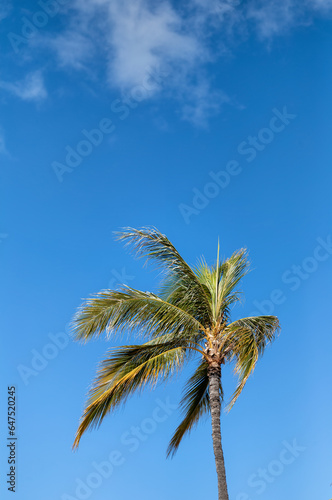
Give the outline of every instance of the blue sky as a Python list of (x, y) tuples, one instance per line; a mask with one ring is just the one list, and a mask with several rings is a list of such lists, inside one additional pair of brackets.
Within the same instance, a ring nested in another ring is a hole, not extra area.
[[(330, 317), (332, 242), (331, 213), (331, 94), (332, 2), (327, 0), (233, 1), (150, 2), (146, 0), (94, 0), (1, 2), (0, 12), (1, 45), (0, 100), (1, 223), (0, 228), (1, 275), (1, 353), (1, 498), (11, 498), (3, 477), (8, 471), (5, 441), (7, 386), (17, 386), (17, 500), (57, 500), (121, 498), (216, 498), (217, 490), (209, 420), (201, 423), (171, 461), (165, 458), (166, 447), (180, 417), (176, 409), (190, 366), (174, 381), (131, 399), (125, 409), (107, 418), (99, 430), (85, 435), (76, 454), (70, 450), (87, 391), (98, 363), (110, 345), (102, 338), (84, 346), (71, 341), (67, 324), (84, 297), (123, 281), (138, 289), (155, 291), (159, 281), (155, 273), (131, 257), (111, 234), (120, 227), (154, 225), (167, 235), (191, 265), (203, 254), (210, 263), (216, 258), (218, 236), (223, 257), (244, 246), (249, 250), (252, 271), (243, 282), (245, 301), (234, 310), (234, 317), (265, 313), (279, 315), (282, 327), (279, 339), (268, 349), (231, 413), (222, 415), (222, 433), (231, 500), (330, 499), (332, 482), (330, 417), (331, 413), (331, 336)], [(230, 367), (222, 373), (226, 396), (231, 396), (235, 381)]]

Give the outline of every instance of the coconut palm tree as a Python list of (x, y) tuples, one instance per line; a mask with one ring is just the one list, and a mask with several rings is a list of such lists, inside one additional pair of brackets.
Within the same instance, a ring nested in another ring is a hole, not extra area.
[(279, 327), (278, 319), (274, 316), (249, 317), (231, 322), (230, 316), (231, 308), (239, 299), (238, 283), (248, 271), (248, 262), (246, 250), (238, 250), (225, 261), (219, 262), (219, 244), (216, 264), (210, 267), (203, 258), (196, 267), (190, 267), (167, 238), (154, 228), (131, 229), (126, 228), (116, 236), (132, 248), (137, 256), (153, 259), (164, 272), (160, 294), (141, 291), (125, 286), (118, 290), (105, 290), (88, 299), (78, 311), (74, 319), (74, 331), (77, 340), (86, 341), (105, 332), (109, 336), (125, 330), (140, 336), (146, 342), (112, 349), (102, 363), (89, 395), (77, 432), (73, 447), (77, 448), (83, 434), (87, 429), (99, 426), (106, 415), (125, 402), (128, 397), (148, 384), (154, 386), (157, 381), (166, 379), (176, 372), (194, 355), (200, 357), (195, 371), (187, 383), (180, 404), (184, 417), (171, 439), (167, 453), (172, 456), (177, 450), (184, 435), (190, 431), (203, 414), (211, 413), (212, 437), (218, 482), (219, 500), (229, 500), (221, 438), (220, 418), (223, 395), (221, 380), (221, 368), (225, 363), (234, 361), (239, 381), (228, 408), (234, 404), (267, 344), (273, 340)]

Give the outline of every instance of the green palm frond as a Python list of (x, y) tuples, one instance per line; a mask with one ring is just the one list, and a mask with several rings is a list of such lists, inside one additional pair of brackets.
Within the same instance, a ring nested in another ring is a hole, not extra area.
[(156, 295), (148, 292), (144, 292), (127, 287), (123, 287), (120, 291), (107, 290), (100, 292), (85, 302), (74, 317), (73, 323), (76, 339), (85, 341), (92, 337), (101, 334), (104, 330), (109, 334), (116, 332), (131, 331), (137, 328), (140, 333), (146, 337), (154, 336), (164, 333), (171, 333), (175, 337), (185, 338), (190, 337), (198, 339), (203, 327), (195, 318), (185, 311), (178, 307), (163, 300)]
[(126, 401), (135, 391), (143, 389), (149, 383), (152, 387), (159, 381), (168, 378), (183, 366), (183, 362), (189, 353), (179, 341), (166, 341), (159, 343), (153, 341), (140, 345), (126, 346), (109, 351), (111, 355), (102, 361), (97, 376), (89, 393), (89, 397), (85, 410), (81, 419), (74, 443), (73, 448), (77, 448), (84, 432), (89, 428), (98, 427), (108, 413)]
[(124, 241), (127, 246), (131, 246), (134, 252), (137, 256), (146, 258), (146, 260), (153, 260), (166, 274), (160, 294), (163, 299), (177, 305), (196, 317), (199, 321), (205, 324), (208, 323), (211, 318), (210, 304), (205, 289), (201, 284), (191, 267), (185, 261), (165, 235), (164, 235), (154, 228), (144, 228), (138, 229), (128, 228), (124, 228), (123, 231), (116, 233), (118, 239)]
[(219, 290), (219, 286), (222, 273), (222, 266), (217, 264), (214, 266), (209, 267), (203, 256), (195, 270), (197, 276), (202, 285), (206, 288), (210, 303), (212, 313), (212, 317), (215, 322), (218, 317)]
[(238, 331), (240, 339), (243, 332), (249, 331), (253, 333), (259, 354), (262, 354), (267, 344), (274, 340), (280, 328), (279, 320), (276, 316), (268, 315), (258, 316), (243, 318), (236, 321), (228, 325), (224, 332), (227, 334), (232, 334), (236, 336)]
[(249, 265), (246, 248), (241, 250), (234, 252), (231, 257), (225, 260), (221, 265), (221, 276), (218, 289), (218, 298), (217, 313), (219, 318), (222, 315), (224, 311), (228, 311), (230, 306), (240, 298), (240, 292), (236, 289), (240, 281), (249, 271)]
[[(180, 403), (180, 406), (184, 415), (184, 419), (177, 428), (169, 444), (167, 452), (167, 456), (173, 456), (176, 452), (185, 434), (191, 431), (193, 427), (197, 424), (200, 418), (206, 413), (210, 412), (209, 394), (208, 364), (204, 359), (199, 365), (194, 373), (187, 383), (184, 390), (184, 395)], [(221, 400), (223, 395), (221, 384), (220, 387)]]
[(228, 409), (232, 407), (242, 391), (250, 375), (253, 371), (259, 356), (263, 353), (268, 343), (272, 342), (280, 328), (278, 318), (274, 316), (261, 316), (257, 317), (249, 317), (238, 320), (228, 325), (224, 332), (224, 336), (227, 340), (224, 344), (224, 348), (228, 347), (231, 357), (236, 359), (235, 370), (239, 377), (239, 382), (230, 402)]
[(236, 252), (229, 258), (222, 262), (219, 262), (219, 245), (217, 263), (213, 266), (208, 266), (204, 258), (201, 258), (199, 264), (195, 270), (195, 272), (200, 282), (208, 291), (213, 320), (218, 321), (222, 317), (224, 321), (228, 319), (230, 314), (230, 306), (239, 299), (240, 292), (236, 288), (240, 281), (248, 271), (249, 266), (245, 249)]

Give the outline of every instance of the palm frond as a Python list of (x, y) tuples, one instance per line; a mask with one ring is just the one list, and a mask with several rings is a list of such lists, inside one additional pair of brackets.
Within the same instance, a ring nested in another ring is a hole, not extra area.
[(235, 370), (239, 377), (239, 381), (230, 403), (228, 409), (232, 407), (242, 391), (250, 375), (253, 371), (259, 356), (263, 353), (267, 345), (273, 341), (280, 327), (278, 318), (274, 316), (259, 316), (244, 318), (236, 321), (227, 326), (223, 334), (226, 337), (227, 341), (224, 345), (225, 348), (229, 347), (230, 357), (236, 359)]
[(228, 311), (230, 306), (240, 298), (240, 292), (236, 289), (240, 281), (249, 271), (249, 264), (246, 249), (242, 249), (233, 253), (232, 256), (224, 261), (221, 266), (221, 275), (218, 288), (218, 292), (217, 315), (220, 317), (224, 312)]
[(194, 316), (202, 323), (208, 323), (211, 316), (210, 304), (204, 288), (199, 281), (193, 270), (184, 260), (167, 237), (154, 228), (144, 228), (138, 229), (128, 228), (124, 228), (123, 231), (116, 233), (118, 239), (124, 241), (127, 246), (131, 246), (135, 254), (139, 257), (144, 257), (147, 261), (152, 260), (163, 270), (166, 275), (160, 294), (163, 299), (169, 302), (174, 303)]
[[(167, 452), (167, 456), (174, 456), (185, 434), (191, 431), (193, 427), (197, 424), (202, 415), (210, 411), (209, 393), (208, 364), (204, 359), (199, 365), (194, 373), (185, 386), (184, 395), (180, 403), (180, 406), (184, 415), (184, 419), (177, 428), (169, 444)], [(221, 384), (220, 387), (220, 391), (221, 399), (223, 394)]]
[(208, 291), (208, 295), (213, 319), (215, 322), (222, 318), (225, 323), (230, 317), (230, 306), (235, 302), (239, 300), (240, 292), (236, 289), (240, 281), (248, 271), (249, 266), (245, 248), (236, 252), (229, 258), (219, 263), (219, 245), (218, 247), (218, 259), (215, 265), (209, 267), (204, 258), (201, 258), (199, 265), (195, 268), (195, 272), (200, 282)]
[(85, 341), (106, 331), (108, 335), (115, 332), (132, 331), (137, 328), (140, 333), (146, 337), (157, 336), (164, 333), (173, 334), (174, 338), (180, 338), (190, 337), (198, 339), (203, 327), (195, 318), (185, 311), (178, 307), (163, 300), (155, 294), (144, 292), (128, 287), (124, 287), (118, 291), (106, 290), (98, 293), (83, 304), (74, 317), (73, 326), (76, 339)]
[(206, 262), (205, 258), (201, 256), (199, 263), (195, 269), (195, 272), (200, 282), (205, 288), (207, 292), (209, 299), (212, 315), (213, 320), (216, 321), (218, 314), (219, 283), (221, 278), (222, 272), (222, 264), (218, 262), (216, 265), (210, 267)]
[(89, 398), (78, 428), (73, 448), (77, 448), (82, 436), (87, 429), (99, 426), (107, 414), (126, 401), (128, 397), (138, 390), (142, 390), (147, 384), (154, 386), (158, 381), (166, 379), (182, 367), (187, 353), (185, 345), (181, 345), (180, 341), (166, 341), (158, 343), (154, 340), (142, 345), (134, 345), (121, 347), (110, 351), (109, 355), (101, 364), (97, 376), (89, 393)]

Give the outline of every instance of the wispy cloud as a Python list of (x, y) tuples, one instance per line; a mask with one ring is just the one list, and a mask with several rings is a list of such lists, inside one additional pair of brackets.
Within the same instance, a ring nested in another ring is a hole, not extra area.
[(242, 18), (242, 10), (240, 7), (241, 0), (211, 0), (207, 2), (206, 0), (192, 0), (189, 4), (192, 15), (192, 19), (196, 25), (202, 24), (203, 25), (208, 22), (216, 26), (227, 22), (228, 28), (232, 26)]
[(308, 0), (309, 4), (315, 9), (319, 10), (325, 13), (332, 10), (332, 0)]
[(324, 15), (332, 13), (332, 0), (271, 0), (267, 2), (263, 0), (253, 0), (246, 5), (246, 19), (250, 22), (254, 22), (257, 34), (262, 40), (270, 39), (288, 32), (297, 26), (306, 25), (311, 23), (316, 14)]
[(39, 101), (47, 97), (47, 92), (44, 83), (43, 77), (41, 71), (35, 71), (28, 74), (23, 80), (15, 82), (11, 82), (0, 80), (0, 88), (21, 99), (27, 101)]
[[(220, 107), (223, 100), (215, 92), (212, 100), (206, 90), (208, 83), (201, 75), (196, 88), (193, 83), (198, 69), (211, 59), (209, 52), (196, 34), (190, 30), (183, 17), (166, 1), (157, 4), (153, 7), (147, 0), (87, 0), (77, 3), (77, 16), (68, 30), (52, 40), (51, 45), (56, 50), (59, 66), (70, 66), (77, 69), (88, 68), (92, 53), (98, 53), (98, 57), (103, 60), (106, 80), (111, 87), (116, 88), (125, 94), (137, 85), (141, 85), (152, 68), (168, 68), (167, 77), (163, 78), (162, 85), (158, 85), (149, 95), (155, 95), (163, 88), (168, 96), (172, 94), (183, 99), (185, 107), (181, 116), (198, 124), (200, 120), (204, 125), (208, 115), (213, 113), (216, 106)], [(205, 93), (206, 103), (203, 103), (203, 93)]]
[[(31, 48), (45, 48), (56, 53), (56, 59), (59, 67), (86, 71), (95, 78), (101, 75), (110, 86), (124, 93), (141, 84), (150, 68), (168, 67), (169, 71), (162, 85), (149, 93), (150, 97), (162, 92), (169, 97), (181, 99), (182, 118), (197, 124), (205, 124), (208, 117), (219, 111), (224, 103), (233, 103), (232, 96), (227, 97), (223, 90), (214, 89), (206, 66), (227, 52), (232, 52), (240, 41), (244, 42), (250, 36), (255, 36), (269, 47), (275, 38), (300, 25), (308, 24), (318, 15), (330, 15), (332, 11), (332, 0), (187, 0), (183, 2), (140, 0), (72, 0), (67, 13), (66, 29), (61, 32), (38, 33), (30, 42)], [(33, 74), (22, 84), (0, 83), (1, 87), (24, 99), (40, 99), (46, 96), (41, 74)]]
[(134, 86), (140, 84), (146, 75), (149, 68), (172, 65), (181, 67), (182, 74), (186, 74), (192, 68), (206, 57), (205, 50), (195, 35), (185, 28), (185, 23), (182, 18), (166, 0), (153, 8), (148, 0), (80, 0), (76, 5), (77, 15), (67, 31), (55, 37), (48, 43), (56, 50), (59, 64), (63, 66), (71, 66), (79, 69), (84, 67), (93, 54), (98, 51), (99, 58), (104, 58), (107, 77), (110, 85), (125, 91)]
[(161, 4), (153, 11), (149, 8), (147, 3), (139, 0), (135, 2), (113, 0), (109, 7), (111, 29), (109, 41), (113, 52), (109, 65), (109, 77), (111, 82), (120, 86), (128, 87), (141, 82), (148, 67), (156, 67), (170, 64), (174, 66), (181, 65), (183, 71), (188, 71), (203, 55), (203, 49), (193, 35), (185, 32), (182, 19), (168, 3)]
[(94, 46), (92, 42), (85, 34), (81, 33), (77, 30), (70, 30), (54, 38), (48, 40), (49, 46), (55, 50), (59, 66), (64, 67), (70, 67), (77, 70), (86, 69), (86, 61), (94, 55)]
[(332, 0), (249, 0), (245, 1), (241, 0), (213, 0), (206, 2), (203, 0), (191, 0), (190, 4), (196, 7), (196, 11), (195, 16), (206, 21), (210, 21), (209, 26), (211, 26), (211, 19), (213, 25), (219, 28), (222, 23), (224, 28), (223, 33), (229, 33), (229, 28), (234, 29), (240, 28), (242, 32), (249, 32), (253, 27), (253, 32), (257, 34), (260, 39), (272, 38), (284, 34), (288, 29), (310, 23), (317, 13), (324, 15), (332, 12)]
[(268, 3), (263, 0), (252, 4), (248, 7), (247, 14), (247, 18), (254, 21), (258, 34), (262, 38), (270, 38), (280, 34), (286, 30), (293, 23), (295, 16), (293, 0), (271, 0)]
[(222, 91), (218, 90), (213, 90), (207, 80), (206, 78), (199, 83), (188, 88), (189, 92), (187, 93), (186, 100), (184, 97), (181, 116), (185, 120), (190, 122), (199, 127), (207, 127), (209, 118), (218, 114), (223, 104), (230, 103), (230, 99), (228, 95)]

